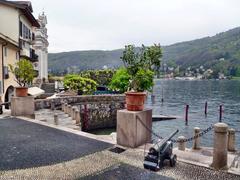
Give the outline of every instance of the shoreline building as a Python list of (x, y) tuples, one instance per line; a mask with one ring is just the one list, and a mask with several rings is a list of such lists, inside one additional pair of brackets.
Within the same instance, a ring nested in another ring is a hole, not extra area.
[(35, 30), (35, 39), (33, 45), (33, 46), (36, 51), (37, 56), (38, 54), (38, 63), (34, 65), (38, 70), (38, 74), (37, 81), (41, 83), (48, 80), (48, 44), (49, 46), (48, 39), (47, 30), (46, 26), (47, 22), (47, 18), (43, 11), (43, 13), (38, 17), (38, 21), (40, 25), (40, 27), (36, 27)]
[[(40, 25), (33, 15), (33, 11), (32, 6), (30, 1), (11, 1), (1, 0), (0, 3), (0, 89), (1, 101), (8, 102), (13, 94), (14, 90), (14, 86), (18, 86), (18, 84), (16, 83), (14, 75), (9, 71), (8, 65), (10, 64), (14, 65), (17, 62), (22, 58), (24, 58), (35, 64), (38, 62), (38, 56), (34, 50), (33, 45), (35, 38), (34, 30), (37, 28), (40, 28)], [(38, 71), (37, 67), (35, 70)]]

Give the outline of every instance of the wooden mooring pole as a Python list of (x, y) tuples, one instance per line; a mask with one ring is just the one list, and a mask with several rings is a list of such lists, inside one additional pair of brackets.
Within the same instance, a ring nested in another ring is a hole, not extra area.
[(205, 103), (205, 112), (204, 110), (205, 116), (207, 116), (207, 112), (208, 106), (207, 100)]
[(185, 124), (187, 127), (188, 123), (188, 117), (189, 105), (186, 105), (185, 112)]
[(223, 109), (223, 105), (220, 105), (219, 108), (219, 122), (222, 122), (222, 117)]

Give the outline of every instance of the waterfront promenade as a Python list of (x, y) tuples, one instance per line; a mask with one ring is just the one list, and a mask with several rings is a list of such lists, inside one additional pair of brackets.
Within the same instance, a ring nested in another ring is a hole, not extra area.
[(114, 143), (106, 143), (106, 140), (90, 134), (81, 132), (64, 127), (51, 125), (37, 120), (32, 120), (25, 118), (13, 118), (9, 116), (0, 117), (0, 136), (1, 148), (0, 155), (1, 159), (0, 166), (0, 179), (114, 179), (201, 179), (239, 179), (239, 176), (228, 173), (224, 171), (215, 171), (208, 168), (198, 166), (178, 161), (176, 167), (172, 168), (167, 166), (157, 172), (151, 172), (143, 169), (143, 156), (144, 152), (142, 148), (134, 149), (128, 149), (120, 154), (109, 151), (114, 145)]

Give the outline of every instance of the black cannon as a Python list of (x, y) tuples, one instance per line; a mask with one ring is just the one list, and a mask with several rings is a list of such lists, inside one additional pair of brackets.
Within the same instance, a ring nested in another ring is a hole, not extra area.
[(155, 145), (150, 148), (148, 154), (145, 156), (144, 161), (144, 167), (145, 169), (149, 169), (155, 171), (156, 171), (163, 167), (164, 163), (164, 162), (167, 158), (170, 162), (170, 166), (172, 167), (175, 166), (177, 158), (177, 156), (172, 154), (173, 146), (171, 139), (174, 135), (178, 133), (179, 129), (172, 133), (172, 134), (165, 138), (160, 141), (158, 141)]

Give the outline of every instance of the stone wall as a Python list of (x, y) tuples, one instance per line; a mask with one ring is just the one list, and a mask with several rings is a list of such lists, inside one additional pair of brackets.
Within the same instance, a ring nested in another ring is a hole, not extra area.
[(51, 99), (39, 100), (35, 100), (35, 110), (44, 109), (53, 107), (58, 108), (60, 108), (62, 104), (66, 103), (70, 105), (74, 106), (78, 108), (80, 112), (82, 130), (87, 131), (96, 129), (105, 128), (116, 127), (116, 118), (117, 110), (122, 109), (124, 109), (125, 105), (125, 95), (91, 95), (87, 96), (78, 96), (64, 97)]

